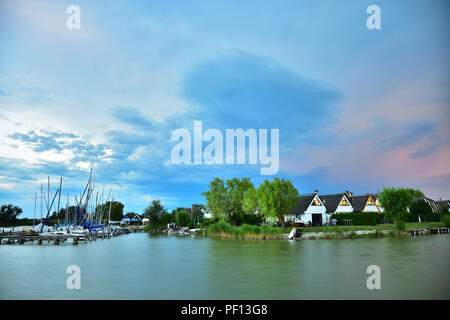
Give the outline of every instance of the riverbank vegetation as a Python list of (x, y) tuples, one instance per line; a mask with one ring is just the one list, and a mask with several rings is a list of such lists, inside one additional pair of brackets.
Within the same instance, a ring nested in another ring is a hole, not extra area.
[(211, 225), (207, 228), (207, 234), (209, 235), (228, 238), (258, 239), (282, 239), (284, 233), (288, 233), (291, 228), (273, 227), (262, 226), (243, 224), (239, 226), (233, 226), (226, 222), (222, 220)]
[(298, 192), (289, 180), (275, 178), (271, 181), (265, 180), (257, 189), (249, 178), (245, 177), (241, 179), (235, 178), (224, 181), (218, 178), (210, 182), (209, 190), (202, 193), (206, 200), (208, 209), (212, 212), (215, 218), (221, 219), (235, 226), (246, 224), (259, 224), (264, 221), (271, 220), (278, 220), (284, 224), (284, 214), (295, 206)]
[(379, 202), (384, 210), (382, 215), (384, 219), (393, 223), (397, 232), (406, 231), (408, 222), (417, 222), (421, 221), (426, 222), (439, 222), (443, 225), (448, 225), (450, 219), (449, 216), (449, 209), (445, 207), (442, 208), (442, 212), (438, 213), (433, 212), (429, 204), (420, 199), (413, 200), (414, 197), (419, 196), (423, 196), (423, 193), (419, 190), (400, 188), (395, 188), (384, 188), (382, 192), (379, 195)]
[[(257, 189), (248, 178), (223, 180), (216, 178), (209, 184), (209, 190), (202, 193), (207, 202), (207, 207), (213, 213), (215, 220), (207, 229), (208, 234), (215, 236), (243, 238), (266, 238), (269, 234), (280, 238), (293, 228), (285, 225), (284, 214), (294, 207), (298, 193), (289, 180), (275, 178), (271, 181), (265, 180)], [(341, 213), (333, 215), (338, 225), (334, 227), (307, 227), (299, 228), (305, 233), (344, 234), (350, 237), (357, 237), (372, 231), (375, 236), (381, 236), (391, 233), (404, 234), (406, 230), (433, 227), (440, 227), (450, 223), (448, 211), (436, 214), (424, 200), (416, 199), (424, 196), (420, 190), (404, 188), (384, 188), (379, 195), (379, 201), (384, 209), (383, 213), (374, 212), (354, 213)], [(354, 225), (347, 225), (349, 220)], [(282, 224), (282, 227), (276, 226)]]
[[(415, 229), (436, 228), (445, 226), (443, 222), (425, 222), (419, 223), (405, 223), (405, 229), (400, 231), (395, 224), (379, 224), (372, 226), (361, 226), (357, 225), (343, 226), (298, 227), (306, 237), (314, 239), (320, 238), (325, 239), (355, 238), (370, 237), (379, 237), (401, 235), (407, 235), (409, 230)], [(239, 226), (234, 226), (222, 220), (218, 222), (210, 225), (207, 229), (207, 235), (217, 237), (243, 239), (285, 239), (293, 227), (274, 227), (243, 224)]]
[(158, 232), (163, 230), (167, 228), (167, 225), (175, 224), (179, 227), (196, 228), (200, 226), (205, 222), (209, 224), (214, 222), (203, 218), (203, 213), (200, 209), (200, 205), (195, 205), (191, 213), (192, 214), (188, 214), (185, 208), (180, 207), (170, 213), (164, 208), (159, 200), (154, 200), (144, 211), (143, 215), (149, 219), (149, 224), (144, 227), (144, 230), (150, 232)]

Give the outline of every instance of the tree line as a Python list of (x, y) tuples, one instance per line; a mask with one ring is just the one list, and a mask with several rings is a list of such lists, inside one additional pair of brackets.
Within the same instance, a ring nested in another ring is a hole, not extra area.
[[(392, 222), (393, 222), (397, 230), (404, 230), (406, 227), (406, 220), (410, 214), (421, 216), (423, 216), (434, 213), (429, 204), (422, 200), (414, 200), (414, 198), (425, 197), (422, 191), (408, 188), (385, 187), (379, 195), (378, 201), (383, 209), (383, 213), (386, 218)], [(449, 218), (449, 211), (448, 207), (443, 207), (441, 213), (441, 220), (446, 224), (446, 222)]]
[(271, 181), (266, 179), (256, 188), (249, 177), (240, 178), (234, 178), (224, 181), (216, 177), (209, 185), (209, 190), (202, 193), (205, 198), (207, 203), (207, 207), (212, 213), (215, 218), (222, 219), (234, 225), (249, 224), (254, 224), (272, 219), (280, 221), (284, 225), (284, 214), (289, 210), (295, 207), (298, 194), (297, 190), (289, 180), (275, 178)]

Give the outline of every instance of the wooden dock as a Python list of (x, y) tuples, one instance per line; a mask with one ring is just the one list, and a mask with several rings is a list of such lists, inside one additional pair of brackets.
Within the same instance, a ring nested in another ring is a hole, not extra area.
[(22, 245), (28, 242), (37, 242), (38, 245), (41, 245), (46, 242), (56, 245), (67, 242), (71, 240), (72, 244), (76, 245), (80, 242), (84, 241), (85, 242), (92, 241), (98, 239), (108, 239), (112, 236), (108, 233), (107, 234), (99, 232), (92, 232), (84, 234), (70, 233), (40, 233), (33, 231), (9, 231), (7, 232), (0, 232), (0, 245), (5, 244), (18, 244)]
[(450, 229), (449, 227), (440, 227), (438, 228), (432, 228), (414, 229), (410, 230), (412, 236), (416, 236), (432, 234), (442, 234), (449, 233)]

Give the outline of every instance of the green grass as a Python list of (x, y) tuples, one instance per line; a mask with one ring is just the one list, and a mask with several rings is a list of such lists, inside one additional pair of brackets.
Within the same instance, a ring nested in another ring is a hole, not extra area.
[[(207, 232), (209, 235), (233, 238), (266, 239), (281, 239), (283, 234), (289, 233), (292, 229), (292, 227), (280, 227), (256, 226), (245, 224), (238, 226), (232, 226), (223, 220), (208, 226)], [(355, 238), (358, 236), (355, 231), (367, 231), (375, 230), (374, 236), (377, 237), (383, 236), (383, 231), (389, 231), (388, 235), (393, 233), (396, 227), (392, 224), (379, 224), (375, 226), (332, 226), (310, 227), (301, 227), (302, 233), (317, 233), (321, 232), (327, 235), (335, 235), (342, 236), (346, 233), (349, 238)], [(424, 222), (420, 223), (406, 223), (406, 230), (439, 227), (445, 226), (443, 222)]]
[[(374, 230), (378, 231), (387, 230), (392, 230), (395, 228), (394, 224), (378, 224), (375, 226), (359, 226), (355, 225), (347, 226), (332, 226), (310, 227), (305, 227), (299, 228), (304, 232), (318, 232), (331, 233), (348, 232), (357, 231)], [(443, 222), (423, 222), (421, 223), (406, 223), (406, 230), (428, 228), (441, 227), (445, 226)]]
[(441, 218), (443, 225), (447, 226), (445, 227), (450, 227), (450, 215), (448, 214), (445, 215), (441, 217)]
[(214, 224), (213, 224), (208, 227), (207, 232), (210, 235), (225, 237), (243, 238), (258, 239), (278, 239), (282, 238), (283, 233), (287, 233), (290, 232), (291, 228), (269, 227), (263, 226), (263, 227), (252, 225), (244, 224), (240, 226), (232, 226), (224, 221), (220, 221)]

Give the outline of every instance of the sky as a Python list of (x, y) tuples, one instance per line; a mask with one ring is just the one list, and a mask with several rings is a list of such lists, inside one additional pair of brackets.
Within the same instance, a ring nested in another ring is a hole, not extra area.
[[(33, 217), (35, 192), (40, 198), (40, 184), (50, 177), (53, 195), (63, 176), (63, 203), (82, 192), (92, 167), (97, 192), (112, 189), (114, 199), (125, 203), (125, 211), (141, 213), (152, 200), (160, 200), (167, 210), (205, 202), (201, 194), (214, 178), (250, 177), (255, 184), (277, 177), (291, 180), (300, 193), (336, 193), (348, 190), (356, 194), (381, 191), (386, 185), (417, 188), (433, 199), (450, 199), (449, 46), (450, 3), (446, 1), (382, 1), (378, 0), (320, 1), (98, 1), (0, 1), (0, 204), (12, 203), (24, 209), (23, 217)], [(279, 171), (273, 176), (261, 175), (259, 164), (214, 165), (173, 164), (170, 153), (176, 143), (170, 140), (174, 130), (184, 128), (192, 132), (194, 121), (201, 121), (204, 129), (217, 129), (225, 135), (226, 129), (279, 129)], [(381, 29), (368, 29), (366, 8), (374, 4), (380, 7)], [(76, 4), (81, 11), (80, 29), (68, 29), (66, 8)]]

